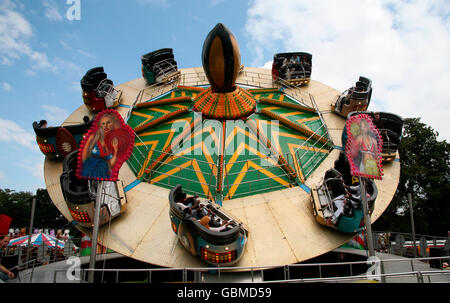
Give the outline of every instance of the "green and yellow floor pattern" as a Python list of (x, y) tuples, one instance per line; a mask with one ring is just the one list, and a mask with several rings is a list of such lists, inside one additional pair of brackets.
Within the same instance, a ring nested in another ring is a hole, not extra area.
[(303, 105), (277, 89), (248, 89), (257, 101), (255, 111), (250, 115), (237, 120), (223, 120), (207, 119), (196, 112), (192, 111), (193, 100), (204, 89), (199, 87), (178, 87), (170, 92), (155, 99), (144, 102), (134, 107), (127, 122), (137, 133), (133, 154), (128, 162), (138, 179), (168, 188), (181, 183), (184, 190), (189, 193), (221, 201), (298, 185), (304, 182), (330, 151), (332, 147), (327, 137), (326, 130), (318, 114), (310, 107)]

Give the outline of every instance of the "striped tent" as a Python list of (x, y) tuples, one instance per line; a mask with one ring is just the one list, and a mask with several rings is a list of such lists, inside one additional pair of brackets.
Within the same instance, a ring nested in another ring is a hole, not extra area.
[[(82, 234), (81, 243), (80, 256), (89, 256), (91, 252), (92, 244), (91, 238), (85, 234), (83, 232)], [(114, 251), (100, 244), (97, 244), (96, 254), (114, 253)]]
[[(47, 234), (41, 233), (37, 233), (39, 234), (33, 234), (31, 237), (31, 245), (34, 246), (40, 246), (44, 244), (48, 246), (49, 247), (54, 248), (55, 246), (58, 248), (64, 248), (64, 241), (58, 240), (58, 239)], [(28, 244), (28, 240), (29, 236), (27, 235), (25, 236), (19, 237), (11, 240), (8, 245), (11, 246), (27, 246)]]
[(82, 233), (81, 245), (81, 249), (80, 254), (82, 256), (89, 256), (91, 251), (91, 239), (86, 234)]

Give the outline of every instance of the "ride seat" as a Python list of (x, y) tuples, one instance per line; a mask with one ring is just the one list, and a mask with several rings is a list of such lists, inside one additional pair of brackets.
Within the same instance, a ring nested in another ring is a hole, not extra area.
[(180, 192), (178, 192), (176, 193), (174, 198), (175, 202), (178, 202), (185, 199), (186, 197), (186, 193)]

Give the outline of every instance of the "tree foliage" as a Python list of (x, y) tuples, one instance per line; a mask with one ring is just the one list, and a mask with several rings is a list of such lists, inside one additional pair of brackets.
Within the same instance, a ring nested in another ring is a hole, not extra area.
[(404, 120), (403, 138), (399, 147), (399, 152), (401, 163), (400, 181), (395, 195), (389, 207), (379, 220), (374, 225), (374, 230), (386, 230), (411, 233), (409, 207), (407, 195), (411, 193), (416, 233), (428, 235), (445, 236), (450, 229), (450, 205), (448, 195), (450, 191), (450, 173), (449, 144), (445, 141), (437, 141), (438, 133), (428, 126), (420, 122), (420, 118), (409, 118)]
[(0, 189), (0, 213), (7, 215), (12, 218), (11, 227), (14, 228), (29, 228), (33, 196), (36, 197), (36, 202), (33, 228), (44, 229), (69, 229), (75, 233), (75, 230), (69, 223), (67, 219), (60, 213), (53, 203), (46, 189), (38, 189), (35, 195), (29, 192), (15, 192), (14, 190), (6, 189)]

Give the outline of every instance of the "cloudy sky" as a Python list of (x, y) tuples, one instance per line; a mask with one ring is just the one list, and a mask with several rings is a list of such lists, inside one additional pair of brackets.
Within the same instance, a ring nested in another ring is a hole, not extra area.
[(222, 22), (235, 34), (241, 49), (242, 63), (248, 66), (269, 67), (274, 53), (290, 51), (305, 51), (313, 54), (313, 79), (342, 91), (350, 87), (360, 75), (371, 78), (374, 89), (370, 110), (392, 111), (403, 117), (417, 117), (440, 133), (439, 139), (450, 141), (450, 131), (447, 120), (450, 115), (448, 87), (450, 82), (450, 0), (429, 1), (363, 0), (324, 1), (320, 0), (257, 0), (253, 1), (231, 0), (200, 0), (186, 1), (164, 0), (14, 0), (0, 0), (0, 188), (30, 191), (45, 187), (43, 175), (43, 156), (38, 149), (31, 123), (45, 118), (52, 125), (60, 125), (67, 116), (82, 104), (80, 79), (89, 68), (102, 65), (110, 78), (118, 84), (140, 77), (140, 56), (157, 48), (172, 47), (180, 68), (201, 66), (201, 51), (204, 38), (216, 23)]

